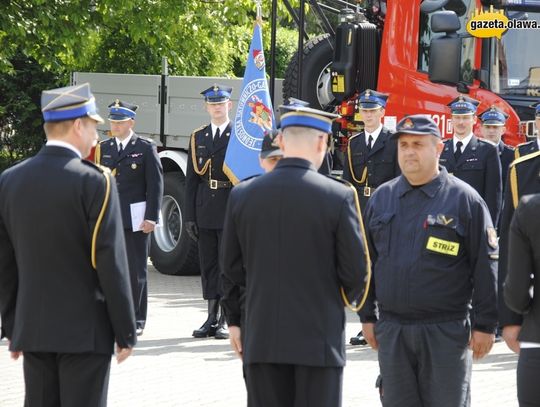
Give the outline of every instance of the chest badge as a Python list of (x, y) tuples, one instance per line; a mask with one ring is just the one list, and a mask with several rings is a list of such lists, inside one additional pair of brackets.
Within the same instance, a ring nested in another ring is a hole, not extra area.
[(456, 242), (445, 240), (431, 236), (428, 239), (426, 246), (427, 250), (442, 254), (453, 256), (457, 256), (459, 251), (460, 243)]
[(131, 166), (131, 167), (133, 170), (137, 169), (137, 164), (136, 163), (132, 163)]

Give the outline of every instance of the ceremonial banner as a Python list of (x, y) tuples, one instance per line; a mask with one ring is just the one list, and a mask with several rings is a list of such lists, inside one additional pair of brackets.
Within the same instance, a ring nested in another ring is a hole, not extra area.
[(259, 155), (265, 131), (273, 129), (275, 124), (273, 110), (268, 88), (265, 69), (265, 61), (262, 40), (262, 30), (258, 21), (255, 25), (241, 91), (239, 98), (237, 111), (233, 119), (231, 137), (228, 144), (223, 169), (233, 183), (235, 184), (246, 178), (263, 173), (263, 171), (259, 164)]

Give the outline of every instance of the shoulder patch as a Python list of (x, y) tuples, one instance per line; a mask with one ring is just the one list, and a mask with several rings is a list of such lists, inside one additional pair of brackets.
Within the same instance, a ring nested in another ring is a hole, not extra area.
[(518, 144), (517, 147), (527, 146), (528, 145), (532, 142), (534, 141), (533, 139), (533, 141), (529, 141)]
[(510, 167), (516, 166), (516, 165), (529, 160), (537, 157), (540, 156), (540, 151), (538, 151), (536, 152), (522, 156), (513, 161), (510, 165)]

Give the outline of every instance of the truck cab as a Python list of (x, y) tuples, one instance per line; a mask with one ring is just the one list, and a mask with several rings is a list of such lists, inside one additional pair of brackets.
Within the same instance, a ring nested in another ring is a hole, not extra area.
[[(540, 39), (540, 29), (510, 29), (500, 38), (476, 38), (467, 33), (466, 26), (477, 11), (485, 9), (491, 5), (503, 9), (508, 18), (533, 21), (540, 27), (540, 6), (525, 1), (435, 0), (393, 0), (383, 1), (371, 0), (362, 2), (362, 7), (352, 6), (340, 12), (339, 24), (335, 34), (327, 33), (308, 41), (305, 45), (300, 80), (294, 75), (285, 78), (283, 95), (303, 98), (318, 107), (338, 110), (346, 119), (342, 121), (341, 132), (345, 137), (358, 131), (358, 115), (354, 108), (354, 100), (360, 92), (368, 88), (391, 94), (386, 109), (386, 124), (390, 127), (407, 114), (420, 113), (430, 114), (438, 124), (444, 137), (452, 136), (450, 114), (446, 104), (461, 93), (480, 101), (479, 111), (495, 105), (509, 115), (504, 140), (507, 144), (515, 145), (535, 136), (533, 110), (527, 107), (540, 98), (540, 53), (534, 51)], [(289, 71), (293, 73), (298, 62), (298, 57), (290, 63)], [(374, 29), (378, 35), (370, 34)]]

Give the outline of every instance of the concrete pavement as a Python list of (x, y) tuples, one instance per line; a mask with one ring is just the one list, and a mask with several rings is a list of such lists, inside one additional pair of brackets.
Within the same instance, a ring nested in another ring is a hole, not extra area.
[[(113, 361), (109, 392), (109, 406), (208, 407), (240, 407), (246, 405), (246, 395), (242, 375), (241, 363), (230, 349), (228, 340), (198, 339), (190, 337), (193, 329), (198, 328), (205, 318), (206, 304), (201, 298), (200, 277), (177, 277), (161, 275), (149, 266), (149, 318), (144, 334), (140, 339), (133, 356), (119, 366)], [(485, 359), (475, 363), (473, 368), (472, 407), (517, 407), (515, 379), (517, 357), (499, 342)], [(354, 347), (347, 345), (348, 362), (344, 375), (344, 407), (375, 407), (380, 405), (374, 384), (378, 373), (377, 354), (366, 346)], [(0, 407), (19, 407), (23, 405), (24, 391), (21, 360), (15, 362), (9, 359), (6, 341), (1, 341), (0, 346)], [(355, 314), (348, 312), (347, 338), (359, 332), (360, 324)]]

